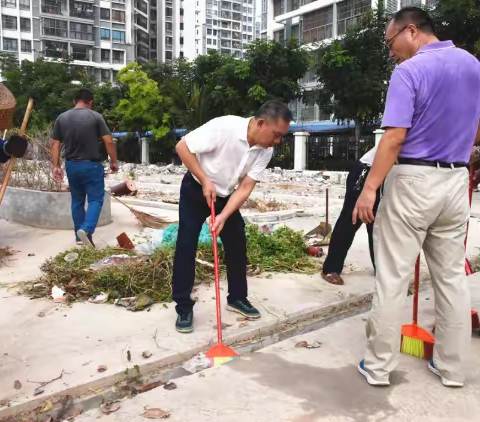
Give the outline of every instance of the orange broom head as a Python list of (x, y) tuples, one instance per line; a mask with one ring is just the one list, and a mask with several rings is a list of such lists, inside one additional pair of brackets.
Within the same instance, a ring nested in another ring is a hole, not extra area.
[(211, 361), (213, 365), (220, 365), (228, 362), (232, 360), (239, 359), (240, 355), (237, 354), (234, 350), (227, 346), (222, 344), (217, 344), (208, 351), (206, 355)]
[(401, 351), (403, 353), (427, 360), (431, 359), (433, 355), (434, 337), (428, 332), (417, 325), (412, 324), (410, 325), (403, 325), (402, 330)]

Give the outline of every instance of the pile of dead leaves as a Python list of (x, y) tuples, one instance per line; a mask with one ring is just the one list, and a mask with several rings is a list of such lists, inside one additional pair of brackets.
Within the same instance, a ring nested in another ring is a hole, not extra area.
[(279, 202), (275, 200), (267, 200), (267, 201), (256, 199), (248, 198), (243, 207), (243, 208), (256, 211), (261, 213), (277, 211), (285, 210), (288, 208), (286, 204)]
[(9, 247), (5, 247), (7, 248), (0, 248), (0, 267), (3, 265), (6, 259), (7, 258), (13, 255), (14, 255), (15, 251)]

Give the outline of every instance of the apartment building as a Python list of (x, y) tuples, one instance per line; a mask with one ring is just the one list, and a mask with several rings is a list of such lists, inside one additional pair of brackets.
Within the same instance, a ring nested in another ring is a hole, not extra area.
[(18, 56), (19, 60), (33, 60), (39, 57), (56, 59), (71, 57), (74, 64), (83, 67), (100, 81), (115, 81), (119, 70), (128, 62), (135, 59), (132, 36), (132, 10), (129, 6), (131, 0), (119, 0), (115, 2), (95, 0), (1, 0), (0, 7), (1, 20), (0, 27), (0, 42), (1, 50)]
[(195, 2), (195, 37), (194, 56), (206, 54), (211, 51), (218, 51), (222, 54), (230, 54), (238, 58), (243, 58), (246, 51), (247, 45), (253, 42), (256, 38), (257, 33), (256, 18), (256, 0), (191, 0)]
[[(345, 34), (348, 27), (357, 24), (361, 18), (369, 9), (378, 7), (378, 0), (262, 0), (261, 21), (261, 38), (272, 39), (279, 41), (294, 38), (309, 48), (314, 48), (316, 43), (339, 37)], [(329, 120), (330, 116), (322, 112), (316, 104), (305, 104), (300, 101), (296, 101), (290, 105), (297, 121), (308, 121)], [(393, 13), (403, 7), (415, 5), (425, 5), (433, 7), (437, 4), (439, 0), (384, 0), (384, 5), (389, 13)], [(309, 71), (302, 80), (302, 85), (307, 91), (317, 86), (315, 76)]]

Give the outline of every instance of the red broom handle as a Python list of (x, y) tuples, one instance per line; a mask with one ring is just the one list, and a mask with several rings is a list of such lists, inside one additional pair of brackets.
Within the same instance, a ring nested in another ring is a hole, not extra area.
[(329, 190), (327, 186), (326, 191), (326, 220), (325, 235), (326, 237), (329, 233), (328, 227), (329, 221)]
[[(219, 272), (218, 251), (217, 236), (215, 231), (212, 231), (212, 237), (214, 256), (214, 270), (215, 290), (216, 306), (217, 326), (218, 344), (222, 344), (222, 331), (221, 314), (220, 295)], [(214, 203), (212, 199), (211, 204), (211, 225), (215, 224), (215, 212)]]
[(413, 324), (417, 326), (418, 320), (418, 310), (419, 292), (419, 288), (420, 266), (420, 255), (419, 255), (416, 261), (415, 268), (414, 282), (413, 315)]

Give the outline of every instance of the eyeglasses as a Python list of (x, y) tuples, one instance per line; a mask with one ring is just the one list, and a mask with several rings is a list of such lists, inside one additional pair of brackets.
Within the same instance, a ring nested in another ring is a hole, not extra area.
[(393, 45), (393, 43), (396, 37), (402, 33), (406, 28), (407, 30), (408, 25), (406, 25), (393, 36), (390, 40), (386, 40), (386, 45), (390, 50)]

